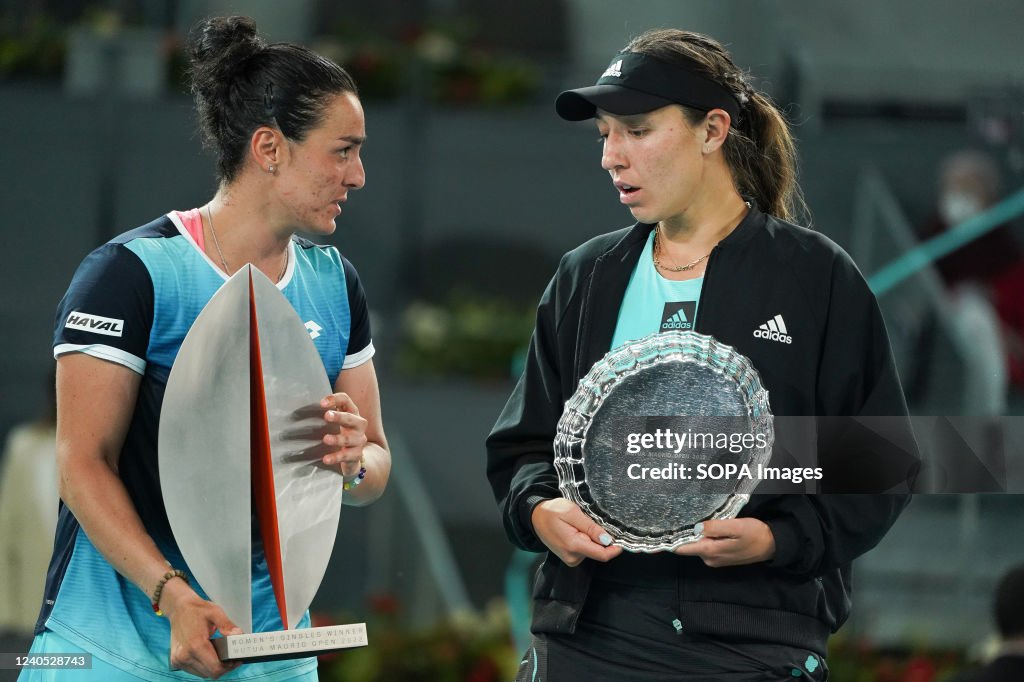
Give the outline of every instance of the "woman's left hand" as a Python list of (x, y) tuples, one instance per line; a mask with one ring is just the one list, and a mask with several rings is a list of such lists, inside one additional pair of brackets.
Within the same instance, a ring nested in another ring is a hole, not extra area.
[(363, 450), (367, 443), (367, 420), (360, 416), (358, 407), (348, 394), (341, 392), (326, 396), (319, 405), (326, 410), (324, 418), (330, 427), (323, 437), (323, 443), (336, 449), (323, 456), (322, 461), (327, 466), (339, 466), (341, 474), (345, 477), (354, 477), (359, 473)]
[(703, 522), (702, 537), (697, 541), (682, 545), (673, 550), (675, 554), (683, 556), (699, 556), (709, 567), (722, 567), (749, 564), (768, 560), (774, 555), (775, 549), (774, 535), (768, 525), (756, 518), (745, 517), (719, 520), (714, 519)]

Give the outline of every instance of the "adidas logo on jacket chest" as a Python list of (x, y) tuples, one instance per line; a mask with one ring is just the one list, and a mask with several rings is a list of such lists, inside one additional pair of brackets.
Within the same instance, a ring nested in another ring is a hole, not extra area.
[(781, 314), (777, 314), (766, 322), (753, 331), (753, 336), (760, 339), (787, 344), (792, 344), (793, 340), (789, 334), (783, 318)]

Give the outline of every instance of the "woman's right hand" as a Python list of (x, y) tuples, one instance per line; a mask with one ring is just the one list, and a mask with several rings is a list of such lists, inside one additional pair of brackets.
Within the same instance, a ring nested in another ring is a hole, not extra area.
[(242, 630), (233, 623), (219, 606), (201, 597), (182, 580), (171, 580), (166, 584), (161, 599), (161, 607), (171, 624), (170, 655), (171, 669), (180, 669), (203, 678), (215, 679), (239, 667), (240, 663), (227, 663), (220, 661), (218, 654), (209, 640), (217, 630), (224, 635), (242, 634)]
[(571, 567), (579, 565), (585, 558), (606, 562), (622, 553), (622, 547), (611, 545), (612, 537), (600, 526), (584, 514), (576, 504), (566, 498), (553, 498), (540, 503), (534, 508), (531, 518), (535, 532), (541, 540), (562, 562)]
[[(61, 496), (92, 543), (119, 573), (127, 578), (145, 593), (151, 595), (157, 582), (167, 569), (167, 562), (143, 524), (118, 472), (120, 454), (133, 415), (142, 375), (124, 366), (80, 353), (67, 353), (57, 360), (57, 389), (58, 415), (57, 458), (60, 474)], [(165, 582), (159, 605), (171, 624), (170, 664), (199, 676), (216, 678), (235, 668), (239, 664), (222, 664), (209, 639), (218, 629), (223, 634), (240, 634), (240, 630), (217, 605), (203, 599), (183, 580), (172, 579)]]

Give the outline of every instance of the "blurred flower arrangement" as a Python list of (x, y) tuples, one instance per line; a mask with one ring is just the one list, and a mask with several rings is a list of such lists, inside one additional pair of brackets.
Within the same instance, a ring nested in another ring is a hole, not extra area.
[(513, 679), (518, 666), (518, 656), (511, 643), (507, 608), (502, 600), (493, 600), (482, 613), (462, 613), (426, 629), (412, 630), (402, 626), (401, 609), (394, 599), (386, 596), (379, 596), (371, 600), (372, 615), (367, 624), (370, 646), (320, 658), (319, 678), (325, 682), (496, 682)]
[[(31, 12), (18, 22), (7, 15), (0, 17), (0, 80), (58, 80), (65, 75), (68, 58), (74, 59), (75, 42), (73, 38), (75, 31), (87, 30), (91, 39), (116, 40), (120, 34), (143, 28), (139, 20), (117, 9), (101, 7), (85, 7), (75, 18), (65, 17), (62, 22), (41, 7)], [(166, 82), (181, 91), (185, 91), (185, 70), (188, 63), (183, 51), (182, 39), (172, 31), (166, 31), (152, 47), (167, 65)]]
[[(378, 595), (370, 600), (371, 615), (367, 624), (370, 646), (320, 658), (319, 676), (325, 682), (496, 682), (514, 679), (520, 654), (513, 648), (507, 606), (502, 599), (494, 599), (483, 613), (462, 613), (428, 628), (415, 630), (403, 627), (400, 604), (389, 595)], [(830, 642), (828, 661), (830, 678), (843, 682), (953, 682), (968, 666), (966, 654), (958, 650), (921, 647), (913, 649), (884, 649), (840, 635)]]
[(905, 649), (889, 649), (876, 646), (839, 635), (830, 641), (828, 661), (830, 678), (847, 682), (942, 682), (953, 679), (968, 666), (964, 652), (954, 649), (931, 648), (924, 646)]
[(403, 341), (397, 357), (397, 368), (408, 377), (429, 378), (453, 375), (478, 379), (505, 379), (515, 373), (518, 357), (528, 343), (535, 319), (535, 307), (531, 304), (516, 304), (500, 298), (455, 292), (441, 305), (417, 301), (407, 306), (402, 315)]
[[(310, 47), (344, 65), (355, 78), (363, 97), (369, 99), (397, 99), (412, 91), (412, 86), (423, 87), (422, 98), (435, 102), (453, 104), (505, 105), (530, 101), (541, 88), (541, 69), (529, 60), (509, 55), (501, 55), (473, 43), (474, 30), (470, 21), (452, 21), (408, 29), (397, 38), (385, 37), (359, 26), (311, 40)], [(68, 46), (69, 25), (61, 23), (43, 9), (18, 22), (5, 15), (0, 17), (0, 79), (29, 78), (59, 79), (63, 73)], [(168, 64), (167, 79), (172, 91), (183, 91), (186, 66), (184, 37), (169, 32), (160, 47)], [(91, 27), (103, 34), (112, 34), (133, 23), (116, 10), (88, 10), (78, 20), (78, 25)]]
[(63, 74), (67, 42), (65, 30), (52, 19), (43, 14), (32, 18), (19, 27), (6, 20), (0, 23), (0, 80), (15, 79), (57, 79)]
[(398, 39), (352, 31), (343, 31), (334, 36), (322, 37), (310, 45), (313, 49), (333, 59), (351, 72), (359, 86), (361, 97), (372, 99), (396, 99), (408, 93), (410, 79), (417, 79), (427, 86), (423, 96), (430, 101), (452, 104), (504, 105), (530, 101), (539, 91), (541, 84), (541, 71), (535, 63), (519, 57), (498, 54), (472, 43), (473, 31), (469, 22), (454, 21), (406, 30)]

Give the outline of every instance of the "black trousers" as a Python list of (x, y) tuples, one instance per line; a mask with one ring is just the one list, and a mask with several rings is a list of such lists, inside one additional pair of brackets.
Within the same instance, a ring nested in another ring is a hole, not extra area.
[(535, 635), (530, 648), (523, 654), (516, 682), (794, 682), (811, 680), (822, 682), (828, 678), (826, 661), (811, 651), (773, 643), (712, 638), (682, 632), (674, 626), (677, 594), (675, 590), (639, 588), (595, 582), (573, 635)]

